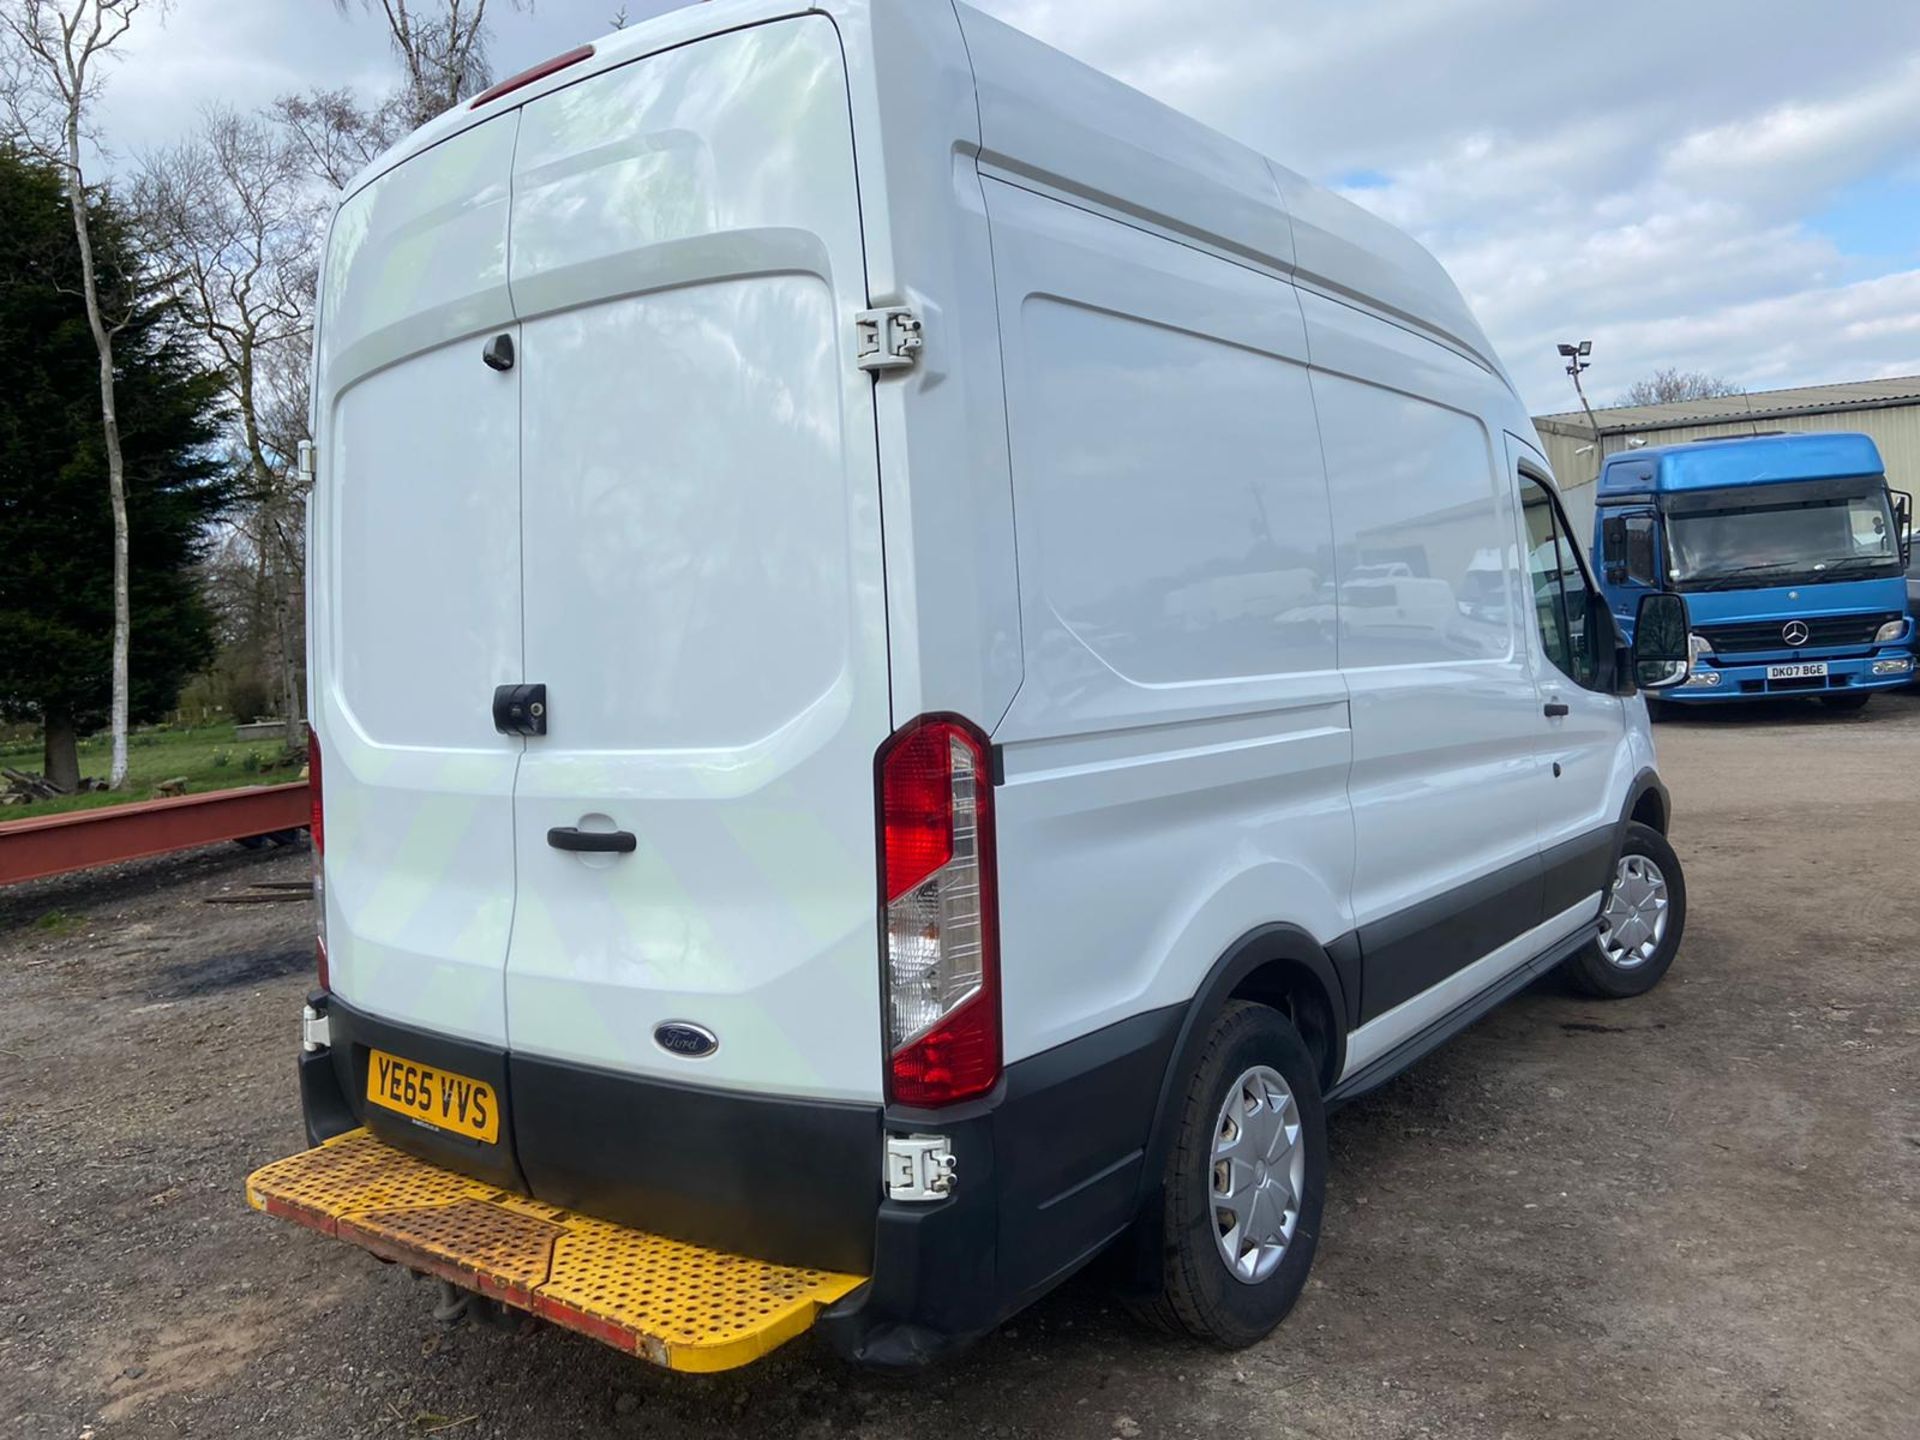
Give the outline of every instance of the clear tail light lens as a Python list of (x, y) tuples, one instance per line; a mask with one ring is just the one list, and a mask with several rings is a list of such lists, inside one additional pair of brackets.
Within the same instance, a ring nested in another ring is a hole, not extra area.
[(879, 766), (890, 1096), (898, 1104), (920, 1107), (943, 1106), (983, 1094), (995, 1085), (1002, 1071), (991, 779), (986, 736), (958, 717), (932, 716), (917, 721), (897, 733), (882, 751)]
[(316, 933), (316, 964), (318, 985), (323, 990), (331, 988), (328, 961), (324, 853), (324, 808), (321, 749), (316, 735), (309, 730), (309, 758), (310, 832), (313, 861), (312, 867)]

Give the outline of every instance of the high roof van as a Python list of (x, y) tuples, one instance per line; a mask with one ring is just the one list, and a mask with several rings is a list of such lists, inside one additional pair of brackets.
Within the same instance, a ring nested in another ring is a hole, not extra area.
[(1412, 240), (1281, 166), (951, 0), (716, 0), (596, 40), (441, 116), (367, 170), (338, 204), (326, 250), (313, 370), (310, 671), (320, 964), (298, 1064), (309, 1146), (250, 1178), (256, 1207), (679, 1369), (736, 1366), (811, 1328), (855, 1360), (909, 1365), (979, 1336), (1098, 1256), (1149, 1316), (1223, 1346), (1258, 1341), (1294, 1304), (1320, 1238), (1329, 1116), (1556, 966), (1598, 995), (1639, 995), (1674, 961), (1686, 905), (1640, 687), (1685, 679), (1687, 619), (1679, 596), (1649, 595), (1630, 651), (1599, 597), (1516, 389), (1445, 272)]

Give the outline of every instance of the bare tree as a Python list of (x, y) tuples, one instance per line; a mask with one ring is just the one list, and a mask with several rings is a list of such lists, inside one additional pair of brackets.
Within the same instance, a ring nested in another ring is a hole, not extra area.
[(134, 198), (150, 248), (175, 277), (186, 315), (207, 342), (233, 403), (248, 483), (243, 498), (263, 582), (277, 590), (276, 645), (281, 708), (289, 748), (299, 744), (303, 532), (297, 446), (304, 433), (286, 434), (277, 391), (286, 386), (310, 335), (315, 246), (321, 223), (319, 202), (307, 178), (307, 152), (281, 127), (218, 107), (207, 110), (198, 133), (182, 145), (150, 154), (141, 167)]
[(15, 142), (64, 169), (80, 257), (85, 308), (99, 358), (101, 411), (114, 530), (113, 576), (114, 604), (110, 721), (112, 744), (109, 785), (117, 790), (126, 784), (129, 695), (130, 613), (128, 563), (129, 548), (124, 465), (117, 411), (113, 340), (118, 327), (105, 313), (94, 260), (82, 142), (91, 139), (90, 112), (103, 80), (101, 68), (113, 48), (127, 33), (145, 0), (0, 0), (0, 101)]
[[(489, 36), (486, 16), (489, 0), (360, 0), (367, 10), (382, 13), (388, 26), (393, 48), (405, 72), (405, 129), (417, 127), (487, 86), (491, 78), (486, 48)], [(532, 0), (507, 0), (515, 9), (531, 9)], [(338, 8), (345, 11), (353, 0), (334, 0)]]
[[(283, 703), (288, 705), (287, 741), (290, 749), (303, 744), (297, 718), (304, 692), (305, 549), (308, 488), (296, 465), (301, 440), (309, 439), (310, 373), (307, 345), (276, 344), (255, 356), (256, 382), (254, 393), (258, 432), (264, 451), (276, 459), (279, 482), (272, 503), (258, 507), (251, 523), (259, 548), (280, 558), (282, 604), (277, 609), (276, 630), (282, 669)], [(310, 315), (314, 296), (313, 270), (307, 270), (303, 292)]]
[(1631, 406), (1645, 406), (1692, 400), (1740, 395), (1745, 393), (1744, 388), (1728, 380), (1702, 372), (1681, 371), (1676, 366), (1656, 369), (1652, 376), (1638, 381), (1628, 388), (1620, 403)]
[(280, 97), (271, 112), (304, 160), (305, 173), (334, 190), (342, 190), (356, 174), (402, 136), (409, 107), (406, 94), (397, 92), (377, 107), (363, 108), (350, 89), (312, 90), (303, 95)]

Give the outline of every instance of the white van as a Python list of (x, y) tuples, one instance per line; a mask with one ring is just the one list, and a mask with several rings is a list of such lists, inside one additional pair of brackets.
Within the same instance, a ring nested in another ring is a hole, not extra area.
[(1280, 166), (951, 0), (716, 0), (599, 39), (442, 116), (369, 169), (331, 223), (314, 365), (311, 659), (321, 949), (300, 1071), (310, 1146), (252, 1177), (255, 1205), (672, 1366), (721, 1369), (814, 1326), (847, 1357), (911, 1364), (985, 1332), (1105, 1251), (1140, 1307), (1208, 1341), (1243, 1346), (1269, 1333), (1301, 1291), (1319, 1236), (1330, 1108), (1379, 1084), (1551, 968), (1606, 996), (1656, 984), (1681, 941), (1686, 894), (1636, 687), (1685, 677), (1684, 605), (1655, 595), (1629, 652), (1600, 601), (1515, 388), (1444, 271), (1411, 239)]

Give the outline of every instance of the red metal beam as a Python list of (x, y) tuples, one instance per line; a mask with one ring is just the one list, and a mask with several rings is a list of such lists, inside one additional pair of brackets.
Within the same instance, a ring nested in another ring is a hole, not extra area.
[(260, 786), (96, 808), (0, 823), (0, 885), (194, 847), (308, 826), (310, 816), (308, 787), (300, 782), (273, 786)]

